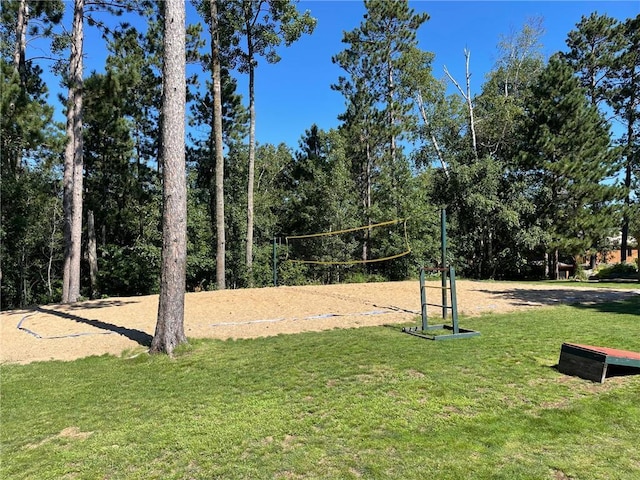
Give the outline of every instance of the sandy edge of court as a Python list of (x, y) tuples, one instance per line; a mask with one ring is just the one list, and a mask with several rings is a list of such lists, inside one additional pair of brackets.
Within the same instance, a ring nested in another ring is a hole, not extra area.
[[(188, 337), (227, 339), (250, 338), (332, 329), (416, 322), (421, 307), (418, 281), (376, 283), (267, 288), (188, 293), (185, 300), (185, 331)], [(34, 361), (69, 360), (96, 355), (144, 351), (154, 333), (157, 311), (158, 295), (115, 298), (82, 302), (72, 305), (52, 305), (0, 313), (0, 363), (29, 363)], [(457, 282), (458, 309), (461, 314), (472, 317), (487, 313), (502, 313), (553, 305), (613, 301), (640, 294), (640, 290), (618, 290), (547, 284), (531, 284), (504, 282), (481, 282), (462, 280)], [(430, 300), (437, 304), (440, 291), (436, 288), (428, 290)], [(467, 317), (463, 326), (473, 328), (473, 319)], [(438, 282), (431, 282), (429, 286), (438, 287)]]

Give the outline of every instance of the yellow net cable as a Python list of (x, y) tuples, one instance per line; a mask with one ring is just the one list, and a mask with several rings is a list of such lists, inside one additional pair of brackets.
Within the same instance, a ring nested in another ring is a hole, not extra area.
[[(406, 225), (408, 218), (403, 219), (398, 219), (371, 225), (340, 230), (332, 232), (325, 232), (305, 235), (289, 236), (285, 237), (287, 252), (287, 261), (294, 263), (325, 265), (344, 265), (363, 264), (386, 261), (402, 257), (411, 253), (411, 248), (408, 241), (407, 229)], [(325, 236), (333, 236), (341, 234), (370, 229), (384, 226), (393, 225), (399, 223), (403, 223), (406, 250), (397, 254), (385, 257), (365, 260), (333, 261), (306, 260), (288, 259), (289, 243), (289, 239), (294, 239), (315, 238)]]
[(334, 236), (339, 234), (370, 229), (378, 227), (396, 224), (403, 222), (405, 226), (405, 234), (406, 232), (406, 223), (407, 219), (398, 219), (389, 221), (365, 226), (346, 229), (336, 231), (294, 236), (289, 236), (285, 237), (286, 240), (293, 239), (311, 238), (325, 236)]

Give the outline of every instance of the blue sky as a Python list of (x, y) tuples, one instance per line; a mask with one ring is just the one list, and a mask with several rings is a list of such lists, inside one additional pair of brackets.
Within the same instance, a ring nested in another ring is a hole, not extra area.
[[(337, 116), (345, 110), (344, 97), (330, 88), (342, 73), (340, 68), (332, 63), (331, 58), (346, 47), (341, 42), (344, 31), (349, 31), (359, 26), (365, 12), (362, 0), (302, 0), (299, 4), (299, 11), (310, 10), (318, 22), (315, 32), (302, 38), (289, 48), (280, 48), (281, 62), (272, 65), (261, 59), (256, 72), (256, 133), (258, 142), (278, 144), (283, 142), (294, 148), (305, 131), (314, 123), (324, 130), (338, 126)], [(546, 34), (542, 38), (546, 57), (564, 48), (566, 37), (583, 15), (596, 11), (622, 20), (640, 14), (640, 1), (432, 1), (410, 1), (410, 6), (418, 12), (428, 12), (431, 18), (419, 30), (419, 47), (435, 54), (433, 68), (435, 77), (444, 77), (443, 64), (460, 83), (464, 80), (464, 48), (470, 49), (471, 55), (472, 89), (479, 91), (486, 73), (494, 66), (501, 36), (520, 31), (529, 17), (543, 17)], [(103, 70), (105, 50), (99, 46), (103, 43), (92, 27), (85, 27), (86, 37), (85, 74)], [(246, 76), (238, 76), (240, 91), (246, 100)], [(188, 22), (193, 23), (199, 21), (192, 8), (188, 8)]]
[[(344, 97), (329, 87), (343, 73), (338, 66), (332, 64), (331, 57), (344, 49), (345, 45), (341, 43), (343, 31), (349, 31), (360, 25), (365, 11), (362, 1), (328, 0), (300, 1), (299, 10), (311, 10), (318, 23), (313, 35), (303, 37), (294, 45), (281, 51), (282, 62), (272, 65), (262, 62), (256, 72), (256, 95), (257, 137), (260, 142), (278, 143), (283, 141), (294, 148), (305, 130), (315, 123), (321, 128), (327, 129), (338, 126), (337, 116), (345, 110)], [(597, 2), (579, 1), (562, 2), (550, 1), (423, 1), (409, 2), (417, 12), (428, 12), (431, 18), (419, 30), (419, 47), (436, 54), (432, 69), (437, 78), (444, 77), (443, 64), (460, 83), (464, 81), (465, 67), (464, 48), (471, 50), (470, 69), (472, 73), (472, 89), (479, 90), (486, 74), (494, 66), (500, 37), (520, 30), (529, 17), (542, 16), (546, 33), (542, 39), (546, 57), (565, 48), (567, 33), (573, 29), (583, 16), (595, 11), (620, 19), (632, 17), (640, 14), (640, 1)]]

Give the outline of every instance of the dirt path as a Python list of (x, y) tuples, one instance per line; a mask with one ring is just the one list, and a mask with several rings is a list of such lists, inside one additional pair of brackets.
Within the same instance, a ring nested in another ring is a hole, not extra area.
[[(420, 309), (419, 285), (416, 281), (403, 282), (231, 290), (186, 294), (185, 329), (188, 338), (247, 338), (340, 328), (348, 328), (417, 321)], [(141, 350), (150, 344), (156, 321), (158, 297), (154, 296), (115, 298), (83, 302), (73, 305), (50, 305), (32, 309), (0, 313), (0, 363), (23, 363), (52, 360), (71, 360), (87, 356), (107, 354), (119, 355), (126, 350)], [(458, 311), (468, 317), (490, 312), (500, 313), (551, 305), (609, 301), (637, 295), (640, 291), (599, 289), (545, 284), (537, 285), (497, 282), (457, 281)], [(435, 298), (440, 294), (438, 288), (427, 292)]]

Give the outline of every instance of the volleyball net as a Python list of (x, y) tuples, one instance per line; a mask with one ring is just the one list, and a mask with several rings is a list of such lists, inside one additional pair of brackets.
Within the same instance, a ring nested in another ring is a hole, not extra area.
[(303, 264), (328, 265), (350, 265), (363, 264), (386, 261), (402, 257), (411, 253), (407, 232), (407, 219), (405, 218), (352, 228), (304, 235), (294, 235), (285, 237), (287, 256), (287, 261)]

